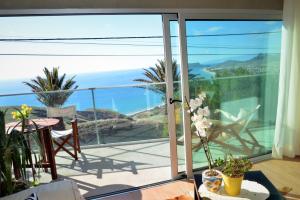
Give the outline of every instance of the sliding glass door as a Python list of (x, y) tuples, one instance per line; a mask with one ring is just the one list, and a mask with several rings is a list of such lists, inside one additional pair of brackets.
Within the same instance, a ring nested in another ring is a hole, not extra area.
[[(258, 156), (270, 152), (272, 146), (276, 116), (280, 55), (281, 21), (272, 20), (264, 21), (247, 20), (243, 21), (231, 20), (231, 17), (223, 17), (207, 20), (216, 14), (203, 13), (200, 18), (180, 14), (118, 15), (57, 15), (0, 17), (1, 34), (0, 61), (2, 75), (0, 79), (0, 109), (14, 109), (25, 103), (33, 108), (32, 118), (47, 118), (47, 107), (55, 105), (62, 107), (72, 106), (76, 107), (80, 141), (82, 149), (79, 161), (74, 161), (64, 152), (59, 152), (56, 157), (56, 163), (59, 175), (76, 181), (82, 185), (81, 191), (86, 197), (149, 184), (177, 177), (179, 172), (186, 172), (190, 178), (193, 169), (206, 166), (207, 162), (198, 139), (191, 128), (190, 116), (186, 108), (186, 101), (202, 92), (206, 92), (208, 99), (207, 104), (210, 109), (213, 126), (208, 133), (213, 157), (218, 158), (229, 152), (235, 155)], [(53, 102), (65, 95), (65, 88), (54, 89), (42, 88), (38, 90), (23, 83), (45, 76), (46, 67), (50, 71), (57, 68), (61, 77), (74, 80), (77, 86), (68, 90), (68, 95), (63, 102)], [(40, 182), (45, 183), (50, 181), (48, 174), (42, 171)], [(11, 112), (7, 112), (6, 122), (12, 121)], [(237, 13), (235, 19), (240, 19), (241, 13)], [(71, 125), (65, 123), (66, 128)]]
[[(262, 155), (270, 152), (272, 147), (276, 117), (280, 56), (281, 32), (282, 21), (255, 21), (249, 20), (245, 21), (227, 20), (185, 20), (186, 32), (186, 37), (187, 57), (189, 84), (189, 94), (190, 98), (194, 98), (204, 91), (207, 95), (207, 102), (205, 102), (210, 108), (212, 127), (208, 132), (212, 152), (214, 159), (222, 157), (226, 154), (240, 155), (252, 157)], [(205, 167), (207, 164), (205, 156), (198, 139), (192, 130), (192, 148), (193, 168)]]

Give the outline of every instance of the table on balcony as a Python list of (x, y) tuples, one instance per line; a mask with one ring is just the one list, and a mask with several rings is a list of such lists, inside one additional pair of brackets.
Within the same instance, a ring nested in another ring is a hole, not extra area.
[[(41, 134), (39, 134), (43, 148), (44, 148), (45, 155), (43, 155), (43, 157), (42, 162), (36, 165), (37, 167), (41, 167), (46, 168), (44, 169), (50, 168), (51, 172), (51, 175), (53, 180), (57, 179), (57, 172), (55, 159), (53, 147), (53, 144), (51, 136), (51, 127), (59, 123), (59, 119), (49, 118), (41, 118), (37, 119), (33, 119), (29, 120), (29, 125), (28, 123), (26, 130), (25, 128), (25, 132), (29, 132), (37, 129), (37, 131)], [(6, 129), (12, 128), (21, 129), (21, 124), (16, 123), (18, 122), (13, 122), (11, 123), (7, 123), (6, 125)]]

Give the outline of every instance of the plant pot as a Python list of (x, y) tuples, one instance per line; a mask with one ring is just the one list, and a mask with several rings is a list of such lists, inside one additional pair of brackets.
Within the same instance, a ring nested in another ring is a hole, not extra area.
[(216, 192), (220, 189), (222, 182), (222, 174), (221, 172), (217, 170), (212, 170), (217, 173), (217, 175), (213, 175), (207, 174), (211, 171), (210, 170), (206, 170), (202, 172), (202, 182), (208, 191), (212, 192)]
[(222, 175), (224, 182), (224, 187), (227, 194), (231, 196), (235, 196), (239, 195), (241, 190), (241, 186), (244, 176), (238, 177), (237, 178), (228, 176), (223, 174)]

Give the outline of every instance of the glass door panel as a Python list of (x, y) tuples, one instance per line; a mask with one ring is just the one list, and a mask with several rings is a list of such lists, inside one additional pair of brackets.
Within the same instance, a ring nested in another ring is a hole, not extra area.
[[(272, 147), (276, 116), (280, 59), (281, 31), (282, 21), (218, 21), (186, 20), (186, 33), (188, 58), (190, 98), (195, 98), (199, 93), (204, 92), (207, 94), (207, 104), (210, 108), (213, 125), (208, 133), (210, 138), (210, 146), (214, 159), (222, 157), (227, 153), (252, 157), (262, 155), (270, 152)], [(203, 151), (197, 137), (193, 134), (192, 138), (193, 160), (193, 169), (206, 166), (207, 162)]]

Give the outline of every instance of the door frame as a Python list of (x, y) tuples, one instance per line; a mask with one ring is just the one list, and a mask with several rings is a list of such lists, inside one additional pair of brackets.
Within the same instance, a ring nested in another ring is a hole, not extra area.
[(166, 92), (168, 120), (169, 144), (170, 142), (170, 155), (171, 171), (171, 175), (172, 179), (175, 179), (178, 175), (178, 164), (177, 143), (176, 129), (175, 112), (175, 106), (169, 102), (169, 98), (173, 98), (174, 87), (173, 89), (172, 56), (171, 40), (170, 27), (170, 22), (174, 20), (176, 21), (177, 19), (177, 15), (175, 14), (163, 14), (162, 16), (163, 28), (163, 33), (164, 51), (164, 55), (166, 71)]

